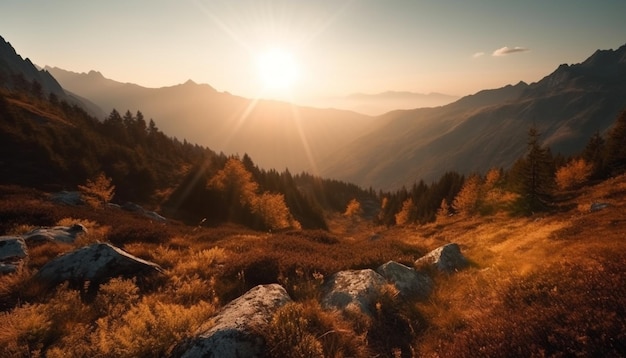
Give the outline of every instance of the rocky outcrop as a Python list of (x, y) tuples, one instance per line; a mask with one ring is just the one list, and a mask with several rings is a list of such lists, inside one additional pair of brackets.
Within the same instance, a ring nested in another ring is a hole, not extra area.
[(381, 292), (382, 287), (386, 284), (386, 281), (381, 275), (370, 269), (363, 270), (350, 270), (338, 272), (331, 276), (324, 285), (323, 290), (322, 306), (327, 309), (338, 309), (343, 311), (355, 308), (368, 315), (372, 315), (371, 308), (375, 303)]
[(449, 273), (455, 272), (467, 267), (470, 264), (461, 252), (459, 245), (455, 243), (451, 243), (440, 247), (432, 251), (415, 261), (415, 266), (418, 267), (431, 266), (442, 272)]
[(142, 215), (151, 219), (155, 221), (161, 222), (165, 222), (168, 220), (167, 219), (154, 211), (150, 211), (146, 210), (141, 206), (137, 204), (130, 202), (128, 202), (123, 205), (120, 207), (124, 210)]
[(196, 336), (176, 349), (177, 352), (184, 352), (179, 356), (186, 357), (221, 357), (225, 358), (248, 357), (256, 357), (265, 356), (265, 343), (259, 332), (267, 328), (276, 310), (292, 300), (283, 287), (277, 284), (270, 284), (257, 286), (228, 304), (207, 323), (208, 328), (201, 328)]
[(14, 236), (0, 236), (0, 274), (13, 273), (22, 265), (24, 260), (28, 255), (28, 250), (23, 238)]
[(407, 298), (412, 297), (423, 299), (429, 295), (433, 287), (433, 281), (428, 275), (394, 261), (390, 261), (376, 268), (376, 272), (385, 278), (388, 282), (393, 284), (398, 290), (400, 295)]
[(159, 265), (136, 257), (118, 248), (106, 243), (96, 243), (63, 255), (47, 263), (40, 269), (35, 278), (46, 285), (52, 286), (66, 281), (80, 286), (89, 280), (91, 288), (118, 276), (131, 277), (150, 274), (163, 271)]
[(74, 206), (83, 204), (81, 193), (77, 191), (62, 191), (60, 192), (51, 194), (51, 200), (56, 203), (61, 204), (69, 205)]
[(57, 226), (48, 228), (44, 227), (33, 230), (23, 235), (25, 241), (29, 244), (47, 242), (52, 242), (73, 243), (80, 234), (87, 234), (87, 229), (81, 224), (75, 224), (70, 226)]

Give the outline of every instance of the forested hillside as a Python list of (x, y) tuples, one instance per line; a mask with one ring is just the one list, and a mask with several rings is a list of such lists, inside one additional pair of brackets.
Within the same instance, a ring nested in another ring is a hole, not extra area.
[(77, 105), (71, 105), (53, 95), (46, 98), (27, 91), (0, 91), (0, 152), (6, 175), (0, 180), (5, 184), (14, 184), (42, 189), (47, 191), (76, 190), (77, 186), (103, 172), (115, 187), (114, 203), (137, 202), (160, 210), (169, 217), (195, 223), (201, 220), (214, 224), (229, 221), (266, 229), (267, 225), (245, 203), (238, 207), (231, 207), (232, 198), (223, 192), (226, 188), (209, 187), (208, 183), (229, 161), (234, 160), (243, 163), (239, 168), (248, 172), (260, 198), (266, 193), (279, 195), (288, 207), (292, 216), (305, 227), (325, 227), (322, 210), (343, 210), (351, 198), (373, 196), (354, 185), (333, 181), (329, 181), (306, 174), (292, 176), (288, 171), (261, 170), (256, 167), (251, 158), (245, 155), (241, 158), (218, 154), (207, 148), (170, 137), (159, 130), (154, 120), (145, 118), (139, 110), (135, 113), (112, 111), (103, 122), (93, 118)]

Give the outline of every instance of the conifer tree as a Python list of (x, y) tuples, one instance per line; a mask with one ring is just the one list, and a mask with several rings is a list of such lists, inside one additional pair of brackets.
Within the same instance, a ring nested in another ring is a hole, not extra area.
[(605, 176), (606, 148), (606, 143), (605, 139), (601, 136), (600, 132), (596, 132), (589, 140), (587, 144), (582, 153), (582, 158), (588, 163), (592, 165), (592, 171), (591, 178), (599, 179)]
[(607, 134), (606, 148), (607, 152), (607, 167), (609, 174), (614, 175), (620, 174), (626, 171), (626, 111), (623, 111), (618, 117), (615, 123)]
[(520, 195), (520, 202), (522, 211), (529, 213), (541, 210), (546, 209), (549, 204), (554, 184), (554, 171), (552, 157), (550, 151), (540, 145), (539, 140), (540, 134), (534, 125), (528, 130), (528, 144), (526, 156), (520, 160), (514, 165), (513, 178), (517, 183), (517, 190)]

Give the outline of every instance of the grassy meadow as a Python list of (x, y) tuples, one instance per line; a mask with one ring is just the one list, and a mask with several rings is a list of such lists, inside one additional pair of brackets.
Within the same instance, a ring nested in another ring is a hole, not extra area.
[[(278, 310), (265, 335), (270, 355), (278, 357), (377, 357), (612, 356), (626, 355), (626, 276), (623, 269), (626, 262), (626, 175), (574, 191), (562, 192), (552, 211), (523, 218), (500, 214), (470, 217), (454, 216), (430, 224), (395, 227), (374, 226), (368, 220), (336, 214), (327, 218), (330, 230), (303, 230), (260, 232), (233, 225), (215, 227), (187, 226), (176, 222), (158, 223), (137, 215), (112, 208), (98, 209), (55, 205), (42, 192), (13, 186), (0, 187), (0, 228), (5, 235), (22, 233), (39, 226), (66, 225), (79, 222), (89, 230), (73, 244), (47, 243), (29, 247), (30, 256), (24, 267), (15, 274), (0, 276), (0, 357), (145, 357), (168, 356), (176, 344), (206, 324), (218, 309), (257, 284), (280, 282), (295, 301)], [(319, 288), (327, 276), (344, 269), (375, 268), (391, 259), (412, 267), (414, 261), (435, 247), (456, 241), (471, 263), (470, 268), (450, 275), (433, 272), (436, 286), (432, 295), (424, 301), (400, 300), (390, 287), (375, 306), (373, 318), (356, 313), (347, 316), (323, 310), (318, 302)], [(50, 259), (92, 242), (110, 242), (134, 255), (161, 265), (165, 273), (142, 279), (114, 279), (101, 286), (95, 295), (63, 285), (48, 291), (30, 279)], [(588, 209), (594, 201), (610, 204), (607, 208), (593, 213)]]

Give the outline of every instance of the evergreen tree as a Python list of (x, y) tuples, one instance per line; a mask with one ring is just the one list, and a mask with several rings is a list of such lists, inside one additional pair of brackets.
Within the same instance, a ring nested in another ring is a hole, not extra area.
[(599, 179), (605, 176), (606, 148), (606, 142), (599, 132), (596, 132), (589, 140), (587, 144), (582, 153), (582, 158), (588, 163), (592, 165), (592, 172), (591, 179)]
[(614, 125), (607, 134), (606, 149), (607, 153), (606, 160), (607, 167), (609, 174), (614, 175), (620, 174), (626, 171), (626, 111), (623, 111), (618, 117)]
[(514, 166), (513, 175), (513, 179), (517, 184), (517, 191), (520, 195), (520, 209), (527, 214), (537, 211), (546, 209), (549, 204), (554, 184), (554, 167), (551, 152), (547, 149), (541, 146), (539, 140), (540, 134), (534, 125), (528, 130), (528, 146), (526, 156), (518, 161)]

